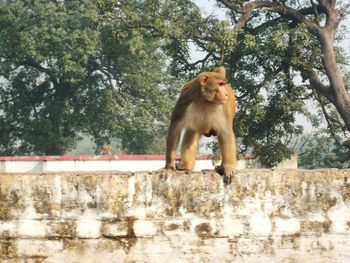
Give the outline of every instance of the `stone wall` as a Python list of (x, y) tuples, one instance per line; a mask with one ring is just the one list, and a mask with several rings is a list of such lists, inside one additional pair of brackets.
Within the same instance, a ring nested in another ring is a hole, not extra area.
[(220, 262), (350, 262), (350, 170), (240, 170), (231, 186), (224, 186), (219, 175), (212, 172), (190, 173), (161, 172), (145, 173), (113, 173), (109, 172), (93, 173), (0, 174), (0, 262), (65, 262), (69, 263), (80, 262)]

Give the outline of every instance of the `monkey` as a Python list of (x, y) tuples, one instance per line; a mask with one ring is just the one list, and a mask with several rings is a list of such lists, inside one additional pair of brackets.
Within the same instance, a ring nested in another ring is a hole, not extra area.
[(111, 155), (112, 153), (112, 146), (108, 145), (102, 145), (100, 155)]
[[(180, 94), (172, 113), (166, 140), (166, 162), (165, 169), (176, 170), (193, 170), (195, 162), (195, 157), (199, 144), (199, 140), (202, 135), (209, 136), (217, 136), (222, 157), (222, 161), (220, 166), (215, 170), (222, 175), (225, 184), (230, 184), (234, 176), (234, 172), (237, 162), (235, 138), (233, 130), (233, 124), (236, 107), (236, 101), (234, 93), (226, 78), (226, 71), (224, 67), (217, 67), (213, 71), (200, 73), (193, 79), (188, 82), (183, 86)], [(181, 159), (179, 163), (175, 164), (176, 149), (179, 143), (182, 131), (183, 135), (181, 145)]]

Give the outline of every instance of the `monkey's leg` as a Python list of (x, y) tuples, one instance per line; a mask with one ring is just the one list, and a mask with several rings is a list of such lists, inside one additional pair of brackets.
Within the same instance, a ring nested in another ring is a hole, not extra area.
[(177, 165), (177, 169), (180, 170), (194, 170), (196, 152), (197, 152), (199, 144), (199, 140), (201, 136), (201, 134), (193, 130), (187, 129), (186, 129), (182, 140), (181, 151), (181, 162)]
[(181, 134), (181, 127), (172, 123), (171, 124), (168, 131), (166, 143), (166, 163), (165, 168), (174, 170), (176, 169), (175, 162), (176, 153), (176, 149), (179, 143)]
[(229, 184), (231, 183), (233, 178), (234, 178), (234, 171), (236, 167), (237, 163), (236, 148), (235, 140), (233, 132), (228, 132), (230, 133), (220, 134), (218, 137), (221, 152), (222, 156), (222, 162), (220, 167), (219, 168), (219, 173), (223, 174), (224, 178), (224, 182), (225, 184)]

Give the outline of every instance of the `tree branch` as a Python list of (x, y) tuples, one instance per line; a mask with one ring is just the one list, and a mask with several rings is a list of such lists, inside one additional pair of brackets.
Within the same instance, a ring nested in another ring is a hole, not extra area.
[(226, 7), (238, 13), (241, 13), (242, 15), (237, 24), (236, 28), (240, 29), (248, 22), (251, 17), (252, 11), (256, 9), (263, 9), (272, 12), (277, 13), (283, 17), (295, 20), (299, 23), (304, 24), (311, 33), (317, 36), (320, 34), (320, 28), (317, 24), (310, 20), (306, 18), (304, 14), (308, 14), (308, 12), (312, 12), (311, 9), (305, 9), (297, 10), (282, 4), (278, 2), (262, 1), (257, 1), (251, 2), (241, 7), (236, 6), (227, 0), (216, 0), (221, 3)]
[(52, 72), (49, 69), (45, 68), (39, 64), (39, 63), (32, 59), (27, 59), (22, 63), (28, 66), (30, 66), (48, 75), (50, 78), (55, 87), (57, 87), (59, 84), (56, 78)]
[(317, 101), (318, 101), (321, 107), (322, 111), (327, 123), (329, 129), (332, 136), (337, 143), (340, 144), (340, 143), (337, 139), (332, 123), (336, 122), (334, 121), (336, 120), (332, 119), (326, 110), (325, 106), (322, 101), (319, 97), (319, 96), (314, 89), (313, 92), (313, 94), (316, 100)]
[(195, 61), (197, 62), (190, 63), (186, 63), (186, 69), (192, 69), (197, 65), (200, 63), (204, 64), (213, 54), (213, 52), (208, 52), (208, 54), (202, 59)]
[[(278, 69), (265, 75), (263, 80), (258, 84), (253, 86), (252, 89), (259, 91), (260, 89), (261, 88), (268, 84), (270, 81), (282, 71), (285, 69), (285, 65), (282, 64)], [(247, 92), (241, 95), (242, 96), (237, 96), (237, 99), (241, 99), (245, 97), (251, 93), (249, 92)]]
[(332, 94), (331, 95), (330, 87), (324, 85), (315, 70), (311, 69), (308, 72), (308, 77), (310, 84), (311, 88), (314, 89), (327, 98), (330, 102), (334, 103), (334, 98)]
[(246, 30), (250, 32), (248, 33), (254, 34), (254, 35), (259, 33), (260, 32), (265, 30), (279, 22), (281, 22), (286, 19), (281, 17), (277, 17), (277, 18), (270, 20), (267, 21), (259, 25), (252, 29), (248, 29)]

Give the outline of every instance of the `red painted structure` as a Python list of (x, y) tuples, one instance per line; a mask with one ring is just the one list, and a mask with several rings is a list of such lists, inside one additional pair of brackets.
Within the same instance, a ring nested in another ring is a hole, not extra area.
[[(57, 161), (78, 160), (165, 160), (165, 155), (129, 155), (123, 154), (125, 155), (91, 155), (69, 156), (0, 156), (0, 161)], [(198, 160), (205, 160), (212, 159), (215, 155), (197, 155), (196, 158)]]

